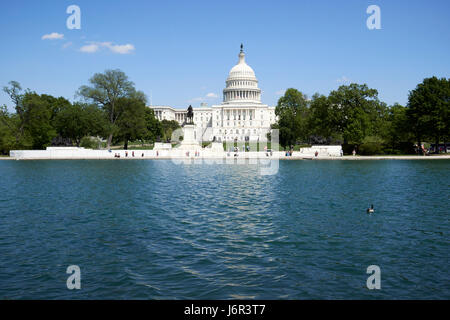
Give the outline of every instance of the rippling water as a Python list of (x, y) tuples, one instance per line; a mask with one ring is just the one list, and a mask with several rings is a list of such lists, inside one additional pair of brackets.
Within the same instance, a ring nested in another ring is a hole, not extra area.
[[(229, 299), (240, 298), (273, 299), (398, 299), (450, 299), (449, 244), (450, 161), (281, 161), (277, 175), (261, 176), (256, 165), (178, 165), (168, 161), (0, 161), (0, 299), (78, 299), (82, 298), (145, 299)], [(82, 290), (68, 290), (66, 268), (70, 265), (80, 265)], [(381, 269), (381, 290), (367, 290), (368, 265), (378, 265)], [(373, 202), (376, 213), (368, 216), (364, 211)]]

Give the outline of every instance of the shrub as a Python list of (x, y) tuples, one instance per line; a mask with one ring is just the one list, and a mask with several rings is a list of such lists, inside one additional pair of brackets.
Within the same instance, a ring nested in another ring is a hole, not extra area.
[(359, 146), (357, 150), (357, 154), (362, 155), (377, 155), (384, 154), (383, 150), (383, 146), (381, 143), (371, 142), (369, 143), (364, 143)]
[(90, 149), (95, 149), (97, 147), (98, 143), (91, 137), (90, 137), (87, 136), (82, 138), (80, 143), (80, 147), (82, 147)]

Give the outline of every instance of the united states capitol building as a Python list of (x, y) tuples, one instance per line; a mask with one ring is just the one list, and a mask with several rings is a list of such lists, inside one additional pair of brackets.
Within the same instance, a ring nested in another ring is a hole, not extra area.
[[(261, 102), (261, 90), (258, 86), (258, 81), (252, 68), (246, 63), (242, 45), (240, 50), (238, 63), (230, 70), (223, 93), (223, 102), (219, 105), (208, 106), (202, 103), (200, 107), (193, 107), (194, 117), (194, 136), (197, 141), (232, 141), (236, 140), (241, 141), (263, 141), (267, 140), (267, 135), (270, 131), (270, 126), (277, 121), (275, 113), (275, 107), (266, 105)], [(170, 106), (150, 106), (154, 111), (156, 118), (160, 120), (176, 120), (181, 126), (186, 120), (186, 116), (187, 112), (186, 108), (174, 108)]]

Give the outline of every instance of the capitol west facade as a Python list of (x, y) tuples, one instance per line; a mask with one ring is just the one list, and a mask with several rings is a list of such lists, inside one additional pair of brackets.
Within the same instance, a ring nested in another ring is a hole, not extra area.
[[(261, 91), (258, 87), (258, 81), (253, 70), (245, 61), (245, 55), (241, 46), (241, 50), (239, 54), (239, 62), (230, 71), (226, 83), (226, 87), (223, 91), (223, 102), (219, 105), (208, 106), (203, 104), (199, 107), (193, 107), (194, 117), (194, 136), (197, 141), (232, 141), (236, 140), (241, 141), (263, 141), (267, 140), (267, 135), (270, 131), (270, 126), (277, 121), (275, 114), (275, 108), (261, 103)], [(150, 106), (154, 111), (156, 118), (160, 120), (175, 120), (181, 125), (186, 121), (187, 109), (178, 109), (168, 106)]]

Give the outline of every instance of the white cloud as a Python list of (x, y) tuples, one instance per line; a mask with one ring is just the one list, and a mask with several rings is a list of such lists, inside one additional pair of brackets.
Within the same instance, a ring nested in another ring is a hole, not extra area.
[(277, 95), (284, 95), (286, 91), (285, 89), (282, 89), (277, 91), (274, 93)]
[(110, 44), (106, 46), (112, 51), (112, 52), (120, 54), (128, 54), (135, 50), (135, 48), (132, 44), (118, 45), (114, 45)]
[(114, 44), (110, 42), (94, 42), (92, 43), (84, 46), (80, 48), (81, 53), (82, 52), (91, 53), (96, 52), (101, 48), (106, 48), (110, 50), (111, 52), (121, 54), (128, 54), (135, 50), (135, 48), (132, 44), (118, 45)]
[(91, 45), (86, 45), (81, 47), (80, 50), (81, 52), (88, 53), (94, 53), (98, 51), (100, 47), (96, 44), (89, 44)]
[(74, 43), (70, 42), (65, 42), (67, 43), (63, 44), (62, 48), (65, 49), (72, 45)]
[(350, 79), (345, 76), (343, 76), (339, 78), (335, 81), (339, 84), (348, 84), (352, 81)]
[(62, 34), (56, 33), (58, 32), (54, 32), (52, 33), (43, 35), (41, 38), (43, 40), (57, 40), (64, 39), (64, 35)]
[(209, 93), (202, 97), (198, 97), (188, 100), (189, 103), (198, 102), (204, 102), (206, 100), (210, 99), (214, 99), (218, 98), (218, 95), (214, 93)]

